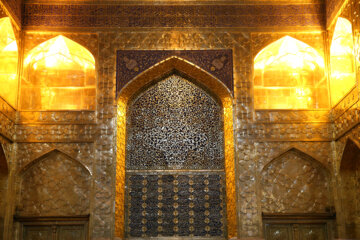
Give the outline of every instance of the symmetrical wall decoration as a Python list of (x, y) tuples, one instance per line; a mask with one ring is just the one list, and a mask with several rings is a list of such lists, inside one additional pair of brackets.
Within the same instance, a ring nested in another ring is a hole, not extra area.
[[(126, 197), (130, 199), (127, 208), (127, 237), (192, 236), (202, 237), (217, 236), (224, 236), (224, 220), (225, 215), (223, 197), (224, 182), (219, 174), (224, 174), (224, 156), (223, 125), (221, 107), (220, 103), (203, 90), (179, 75), (173, 74), (151, 86), (132, 99), (128, 107), (126, 151), (126, 172), (128, 177), (127, 185), (130, 189)], [(156, 171), (161, 170), (163, 175), (151, 175), (143, 176), (150, 170)], [(196, 171), (190, 175), (183, 175), (195, 170), (201, 170), (200, 174), (196, 175)], [(216, 170), (220, 173), (208, 176), (209, 171)], [(189, 198), (195, 202), (188, 202)], [(136, 171), (136, 175), (131, 174)]]
[[(121, 90), (118, 101), (118, 124), (117, 140), (116, 201), (116, 236), (123, 236), (124, 210), (125, 189), (123, 187), (125, 184), (125, 147), (127, 143), (125, 138), (127, 129), (126, 120), (127, 113), (130, 105), (129, 101), (134, 97), (136, 103), (136, 96), (141, 96), (138, 92), (147, 87), (152, 92), (152, 88), (148, 84), (156, 84), (153, 86), (161, 86), (162, 82), (156, 83), (156, 80), (163, 79), (176, 68), (176, 73), (186, 76), (186, 78), (192, 80), (200, 86), (204, 86), (204, 89), (209, 89), (212, 95), (220, 99), (222, 110), (221, 110), (224, 123), (224, 148), (225, 170), (226, 181), (220, 181), (226, 185), (226, 202), (227, 208), (226, 215), (228, 225), (226, 230), (221, 230), (222, 236), (227, 232), (229, 237), (236, 236), (236, 215), (234, 175), (234, 164), (233, 159), (234, 155), (233, 140), (232, 115), (232, 108), (230, 91), (218, 80), (201, 69), (186, 61), (176, 57), (172, 57), (155, 65), (144, 72), (130, 82)], [(172, 106), (176, 108), (176, 102), (182, 97), (174, 97)], [(189, 89), (196, 87), (189, 82), (183, 85)], [(161, 96), (157, 100), (160, 107), (163, 100)], [(128, 174), (140, 171), (141, 170), (128, 170)], [(215, 111), (210, 113), (219, 116), (219, 112)], [(215, 100), (209, 102), (210, 106), (215, 104)], [(168, 77), (176, 82), (176, 77)], [(190, 97), (187, 101), (194, 101)], [(195, 146), (191, 144), (185, 144), (188, 146)], [(186, 122), (187, 117), (182, 119)], [(211, 233), (204, 233), (205, 236)], [(177, 92), (182, 91), (177, 88)], [(156, 143), (156, 139), (154, 139), (153, 143)], [(142, 151), (139, 146), (138, 150)], [(203, 190), (199, 189), (200, 193)], [(201, 108), (201, 105), (197, 106)]]
[(22, 216), (65, 216), (84, 215), (89, 214), (90, 201), (89, 196), (90, 196), (91, 176), (89, 172), (83, 165), (60, 152), (55, 150), (34, 161), (21, 171), (21, 187), (18, 205), (16, 210), (16, 214)]
[(221, 110), (221, 106), (210, 96), (196, 86), (185, 79), (177, 75), (171, 75), (171, 76), (155, 84), (135, 98), (128, 107), (127, 128), (127, 133), (126, 166), (127, 170), (152, 169), (156, 170), (163, 169), (224, 169), (223, 136), (223, 123)]
[(152, 237), (167, 236), (200, 237), (219, 237), (224, 236), (226, 216), (224, 196), (225, 192), (224, 185), (225, 180), (223, 174), (216, 172), (206, 174), (197, 172), (184, 172), (173, 174), (157, 174), (131, 173), (127, 176), (128, 196), (128, 211), (126, 212), (128, 221), (127, 233), (129, 237)]
[(154, 50), (150, 51), (146, 50), (121, 50), (117, 51), (117, 78), (116, 89), (117, 95), (126, 84), (135, 77), (150, 67), (159, 62), (173, 56), (180, 57), (193, 63), (215, 76), (226, 85), (231, 92), (233, 92), (233, 67), (232, 50), (228, 49), (223, 49), (221, 50)]
[(291, 149), (273, 160), (265, 166), (261, 173), (262, 205), (262, 211), (268, 213), (304, 213), (325, 212), (329, 211), (331, 206), (330, 183), (328, 173), (324, 167), (309, 156), (296, 149)]
[(268, 4), (258, 5), (243, 4), (235, 5), (201, 5), (195, 4), (186, 6), (182, 5), (151, 5), (147, 4), (139, 5), (135, 5), (113, 4), (109, 5), (91, 4), (64, 4), (60, 5), (50, 4), (24, 3), (24, 18), (23, 25), (28, 26), (71, 27), (95, 27), (99, 28), (120, 27), (208, 27), (281, 27), (292, 26), (309, 27), (307, 26), (317, 27), (325, 25), (324, 4), (319, 3), (313, 4), (284, 4), (272, 5)]

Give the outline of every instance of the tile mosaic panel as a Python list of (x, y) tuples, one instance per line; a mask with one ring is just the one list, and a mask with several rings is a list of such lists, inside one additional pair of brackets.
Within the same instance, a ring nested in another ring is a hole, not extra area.
[(127, 169), (224, 169), (224, 146), (222, 110), (218, 103), (207, 93), (183, 78), (177, 75), (173, 75), (157, 83), (135, 98), (129, 106), (128, 110), (126, 155), (127, 159), (126, 164)]
[(168, 236), (215, 237), (224, 236), (225, 215), (224, 194), (224, 176), (222, 172), (204, 173), (186, 172), (188, 173), (173, 173), (157, 174), (130, 173), (127, 175), (128, 191), (128, 206), (127, 237), (154, 237)]
[(232, 50), (228, 49), (223, 49), (221, 50), (144, 50), (121, 50), (117, 51), (117, 70), (116, 91), (118, 95), (122, 88), (131, 80), (145, 70), (162, 61), (170, 57), (175, 56), (185, 59), (202, 68), (206, 71), (212, 74), (225, 84), (230, 91), (233, 92), (233, 71)]
[(316, 27), (325, 25), (324, 4), (285, 4), (271, 5), (267, 4), (259, 5), (244, 4), (234, 5), (205, 5), (201, 6), (197, 5), (184, 6), (174, 5), (155, 5), (151, 6), (147, 5), (102, 4), (63, 4), (61, 5), (49, 4), (25, 3), (24, 6), (24, 26), (79, 27), (100, 27), (104, 28), (115, 27), (272, 27), (276, 26), (281, 27), (307, 26)]

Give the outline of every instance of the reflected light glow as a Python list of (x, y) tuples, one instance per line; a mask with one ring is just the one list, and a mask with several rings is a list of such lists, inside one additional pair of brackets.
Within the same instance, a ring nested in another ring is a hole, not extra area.
[(95, 81), (95, 59), (89, 51), (77, 43), (67, 38), (60, 35), (41, 44), (31, 50), (24, 61), (24, 74), (22, 79), (21, 96), (21, 109), (42, 110), (90, 110), (95, 109), (95, 100), (96, 96)]
[(354, 60), (353, 43), (352, 24), (346, 19), (339, 17), (336, 24), (333, 37), (332, 42), (330, 49), (330, 59), (331, 71), (330, 84), (331, 100), (333, 106), (352, 89), (356, 83), (355, 68)]
[(9, 17), (5, 17), (0, 19), (0, 87), (0, 96), (4, 98), (8, 103), (14, 107), (16, 107), (18, 82), (17, 79), (18, 52), (18, 49), (14, 32), (12, 27), (11, 22)]
[(254, 97), (256, 109), (303, 109), (324, 108), (328, 108), (328, 93), (326, 81), (324, 74), (324, 60), (315, 50), (306, 44), (291, 37), (285, 36), (261, 50), (254, 59)]

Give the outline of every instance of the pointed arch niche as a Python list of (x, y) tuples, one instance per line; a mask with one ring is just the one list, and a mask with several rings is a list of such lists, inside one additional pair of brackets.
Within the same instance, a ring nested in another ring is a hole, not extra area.
[(0, 239), (3, 239), (4, 229), (5, 225), (4, 221), (6, 212), (6, 202), (8, 179), (9, 171), (8, 167), (8, 163), (2, 146), (0, 143), (0, 196), (2, 196), (0, 200)]
[[(126, 150), (127, 119), (129, 112), (129, 104), (135, 101), (133, 99), (149, 89), (172, 78), (172, 76), (180, 76), (187, 80), (191, 80), (189, 84), (193, 83), (201, 89), (208, 93), (214, 99), (218, 99), (220, 106), (223, 122), (224, 141), (223, 156), (224, 161), (223, 166), (225, 169), (226, 207), (226, 219), (223, 225), (228, 228), (223, 230), (229, 238), (237, 236), (237, 227), (235, 189), (234, 152), (232, 95), (223, 83), (198, 67), (178, 57), (172, 57), (160, 62), (139, 75), (127, 84), (120, 92), (117, 102), (117, 146), (116, 185), (116, 193), (115, 236), (120, 237), (124, 237), (125, 215), (126, 194), (125, 189), (125, 171), (127, 171), (126, 154)], [(140, 232), (147, 224), (141, 226), (143, 220), (139, 219)], [(146, 191), (143, 186), (140, 191)]]
[(254, 59), (254, 103), (256, 109), (307, 109), (328, 108), (328, 92), (327, 81), (324, 72), (324, 61), (317, 51), (308, 45), (300, 41), (289, 36), (285, 36), (267, 46), (258, 53)]
[(265, 166), (261, 172), (261, 195), (262, 211), (265, 213), (326, 213), (331, 206), (330, 175), (328, 169), (318, 161), (309, 155), (295, 148), (291, 148), (273, 159)]
[(339, 17), (336, 23), (331, 45), (330, 50), (330, 59), (331, 73), (330, 82), (331, 102), (333, 106), (340, 101), (355, 85), (356, 83), (355, 59), (354, 55), (353, 40), (352, 25), (350, 21), (344, 18)]
[(16, 40), (10, 18), (9, 17), (0, 18), (0, 87), (0, 96), (6, 100), (10, 105), (16, 108), (17, 106), (18, 80), (17, 76), (18, 58), (18, 49)]
[(40, 44), (29, 52), (24, 61), (24, 69), (21, 81), (21, 108), (24, 110), (94, 110), (96, 98), (96, 83), (95, 60), (92, 54), (85, 48), (79, 44), (63, 36), (60, 35)]
[(360, 175), (360, 146), (354, 139), (348, 138), (346, 142), (344, 150), (342, 156), (340, 166), (341, 190), (340, 198), (341, 202), (341, 209), (342, 210), (338, 211), (341, 215), (342, 222), (345, 226), (344, 233), (345, 235), (339, 237), (350, 239), (360, 239), (360, 232), (358, 231), (360, 222), (360, 181), (359, 183)]
[(35, 159), (21, 169), (18, 173), (19, 188), (20, 187), (16, 211), (16, 215), (21, 216), (37, 216), (41, 217), (52, 216), (76, 216), (89, 214), (90, 208), (90, 201), (91, 173), (82, 163), (66, 154), (56, 149), (54, 149)]

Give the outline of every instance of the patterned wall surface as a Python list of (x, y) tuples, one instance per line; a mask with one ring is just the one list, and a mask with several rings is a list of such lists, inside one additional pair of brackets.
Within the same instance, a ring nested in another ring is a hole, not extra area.
[(23, 22), (24, 26), (74, 27), (168, 27), (265, 27), (306, 26), (319, 27), (325, 25), (325, 17), (323, 12), (324, 4), (262, 5), (192, 5), (186, 6), (180, 5), (119, 5), (113, 4), (109, 5), (81, 4), (66, 4), (62, 5), (25, 3)]
[(126, 166), (127, 170), (136, 169), (152, 170), (167, 169), (224, 169), (224, 150), (222, 110), (221, 106), (208, 94), (193, 84), (178, 75), (173, 75), (157, 83), (135, 98), (128, 107), (127, 130)]
[(90, 193), (91, 177), (88, 171), (81, 165), (60, 152), (55, 151), (38, 160), (23, 172), (21, 182), (21, 190), (20, 197), (16, 213), (21, 216), (61, 216), (84, 215), (89, 214)]
[(276, 158), (265, 166), (261, 174), (262, 201), (262, 211), (268, 213), (304, 213), (325, 212), (329, 210), (331, 205), (330, 185), (328, 173), (319, 163), (299, 151), (291, 150)]
[(359, 231), (357, 234), (357, 228), (355, 227), (357, 223), (357, 219), (360, 215), (359, 200), (359, 191), (354, 191), (354, 189), (359, 189), (360, 167), (360, 149), (353, 140), (348, 140), (346, 143), (343, 155), (341, 161), (340, 171), (342, 188), (341, 193), (341, 201), (343, 206), (347, 206), (343, 210), (343, 221), (345, 226), (346, 232), (346, 237), (356, 239), (360, 236)]
[(165, 61), (158, 63), (125, 86), (120, 95), (118, 101), (118, 119), (117, 123), (118, 127), (117, 134), (117, 157), (116, 180), (116, 219), (115, 230), (116, 236), (122, 236), (123, 230), (123, 208), (125, 173), (125, 127), (127, 106), (129, 98), (135, 95), (140, 90), (145, 88), (151, 84), (154, 79), (161, 79), (166, 76), (175, 69), (197, 82), (197, 83), (210, 91), (216, 96), (220, 98), (223, 109), (225, 146), (224, 145), (225, 159), (226, 185), (226, 198), (227, 206), (232, 206), (227, 208), (227, 223), (228, 237), (236, 236), (236, 228), (237, 224), (236, 215), (235, 177), (233, 131), (233, 116), (232, 97), (228, 89), (218, 80), (196, 66), (186, 61), (176, 58), (170, 58)]
[(6, 142), (13, 141), (15, 136), (15, 128), (16, 114), (16, 110), (12, 107), (5, 101), (1, 98), (0, 99), (0, 136), (4, 137)]
[(158, 237), (162, 236), (205, 237), (219, 237), (224, 236), (226, 218), (224, 196), (224, 178), (223, 174), (218, 172), (206, 174), (193, 172), (155, 175), (153, 174), (146, 175), (129, 173), (127, 177), (128, 193), (128, 213), (127, 237)]
[[(233, 50), (234, 62), (234, 75), (235, 111), (234, 119), (236, 139), (236, 157), (237, 173), (236, 180), (238, 183), (238, 213), (240, 225), (238, 227), (239, 237), (254, 237), (259, 236), (262, 230), (261, 225), (261, 213), (257, 204), (257, 179), (253, 178), (258, 170), (258, 167), (255, 156), (256, 144), (249, 137), (258, 134), (258, 128), (252, 127), (251, 122), (253, 117), (251, 88), (252, 83), (251, 74), (252, 60), (250, 33), (231, 31), (185, 31), (173, 30), (170, 32), (140, 31), (115, 33), (100, 33), (99, 38), (102, 47), (100, 53), (101, 60), (104, 64), (100, 66), (100, 72), (104, 77), (101, 81), (107, 81), (107, 87), (114, 83), (115, 69), (115, 61), (113, 52), (119, 49), (191, 49), (198, 49), (229, 48)], [(298, 134), (305, 136), (311, 136), (318, 131), (314, 129), (312, 124), (300, 124), (300, 125), (293, 123), (292, 126), (293, 131), (288, 133), (294, 142), (287, 145), (298, 144)], [(275, 141), (268, 145), (274, 147), (281, 146), (286, 139), (280, 137), (285, 133), (287, 134), (288, 128), (281, 125), (272, 128), (276, 133)], [(327, 142), (326, 144), (313, 145), (315, 149), (325, 152), (331, 147)], [(324, 129), (325, 136), (331, 135), (331, 129), (325, 122), (320, 129)], [(262, 131), (264, 131), (271, 125), (263, 125)], [(267, 153), (270, 148), (264, 148), (261, 153)], [(307, 143), (301, 142), (305, 146), (312, 146), (311, 142)], [(283, 118), (287, 118), (290, 114), (282, 113)], [(304, 35), (313, 36), (313, 33), (301, 33)], [(287, 33), (295, 38), (297, 33)], [(252, 134), (239, 134), (242, 132), (248, 132)], [(317, 138), (321, 140), (325, 138)]]
[(126, 84), (135, 77), (154, 65), (170, 57), (176, 56), (189, 61), (215, 76), (228, 87), (229, 91), (233, 92), (233, 72), (232, 65), (233, 67), (232, 51), (228, 49), (224, 49), (222, 50), (188, 50), (184, 51), (176, 50), (154, 50), (150, 51), (146, 50), (123, 50), (117, 51), (117, 76), (116, 89), (117, 95)]
[(94, 143), (86, 143), (81, 143), (18, 143), (16, 147), (18, 160), (17, 163), (17, 169), (20, 170), (24, 168), (29, 164), (35, 160), (42, 157), (43, 155), (55, 150), (62, 152), (74, 159), (75, 159), (81, 163), (92, 172), (93, 166), (93, 162), (95, 157), (94, 154)]
[[(259, 237), (262, 231), (261, 220), (261, 213), (258, 203), (259, 196), (258, 191), (259, 180), (255, 177), (259, 170), (259, 165), (269, 161), (258, 156), (262, 154), (266, 155), (274, 149), (283, 150), (292, 145), (300, 145), (304, 149), (319, 155), (325, 153), (323, 161), (331, 166), (332, 155), (330, 142), (332, 129), (324, 120), (319, 123), (318, 118), (314, 116), (314, 120), (318, 124), (311, 124), (312, 113), (306, 114), (309, 124), (298, 124), (294, 113), (276, 113), (275, 119), (286, 119), (288, 125), (274, 124), (264, 124), (265, 120), (261, 123), (263, 115), (268, 119), (275, 115), (268, 113), (254, 114), (252, 106), (252, 81), (251, 74), (254, 55), (252, 45), (265, 46), (257, 40), (253, 40), (250, 33), (236, 30), (205, 30), (194, 29), (181, 31), (175, 29), (163, 31), (158, 29), (152, 31), (140, 30), (134, 31), (106, 31), (95, 34), (79, 33), (66, 33), (66, 37), (70, 34), (72, 39), (85, 45), (94, 53), (100, 53), (96, 56), (98, 75), (97, 111), (95, 117), (96, 127), (91, 139), (73, 138), (72, 142), (67, 143), (67, 148), (71, 149), (70, 145), (74, 145), (74, 154), (79, 150), (79, 157), (94, 165), (94, 185), (92, 199), (93, 203), (91, 235), (94, 239), (110, 239), (113, 235), (115, 222), (113, 213), (115, 168), (115, 142), (116, 116), (115, 106), (116, 64), (116, 51), (123, 49), (133, 50), (140, 49), (151, 49), (155, 50), (168, 49), (172, 50), (181, 49), (232, 49), (234, 59), (234, 127), (236, 135), (236, 174), (238, 206), (237, 216), (240, 224), (238, 226), (239, 237)], [(24, 119), (28, 129), (33, 118), (39, 125), (33, 128), (34, 132), (28, 143), (21, 143), (18, 148), (14, 148), (20, 166), (25, 162), (31, 162), (33, 158), (28, 158), (27, 154), (34, 156), (55, 146), (63, 144), (67, 138), (63, 137), (64, 131), (50, 135), (55, 127), (48, 127), (42, 124), (48, 121), (38, 117), (27, 117), (20, 114), (20, 119)], [(48, 33), (26, 33), (25, 48), (29, 49), (49, 38), (58, 34), (54, 32)], [(31, 143), (36, 140), (35, 136), (39, 136), (48, 141), (62, 141), (62, 143)], [(355, 136), (359, 139), (359, 131), (355, 128), (343, 134), (344, 139), (349, 135)], [(341, 154), (341, 144), (336, 143), (336, 156)], [(64, 113), (63, 119), (68, 119), (69, 126), (73, 118)], [(255, 115), (260, 125), (251, 125)], [(301, 33), (311, 39), (315, 33)], [(268, 138), (256, 138), (259, 132)], [(84, 141), (95, 141), (83, 144), (84, 148), (78, 148)], [(55, 24), (44, 17), (41, 21)], [(13, 131), (13, 127), (7, 123), (3, 124), (7, 127)], [(65, 22), (72, 18), (60, 16)], [(296, 38), (298, 33), (286, 33)], [(293, 21), (294, 17), (286, 17), (287, 21)], [(22, 130), (15, 133), (21, 138)], [(75, 123), (81, 123), (81, 119), (74, 119)], [(318, 45), (322, 44), (323, 40), (316, 40)], [(316, 142), (297, 141), (309, 139)], [(304, 23), (308, 20), (299, 15)], [(266, 136), (267, 128), (270, 132)], [(57, 128), (62, 128), (60, 123)], [(59, 119), (56, 117), (54, 123)], [(324, 140), (328, 142), (317, 142)]]
[[(360, 127), (359, 123), (360, 103), (359, 82), (360, 70), (359, 51), (360, 47), (359, 36), (360, 25), (359, 18), (359, 11), (360, 3), (356, 1), (348, 1), (339, 12), (340, 16), (347, 18), (353, 24), (354, 44), (355, 61), (357, 69), (357, 85), (333, 108), (332, 112), (334, 134), (336, 140), (333, 148), (334, 154), (334, 167), (337, 174), (336, 179), (336, 190), (334, 194), (338, 202), (335, 202), (335, 205), (337, 213), (337, 226), (338, 236), (341, 238), (359, 238), (360, 236), (359, 231), (360, 227), (359, 223), (354, 220), (360, 216), (358, 207), (351, 207), (359, 204), (349, 199), (359, 199), (359, 191), (355, 191), (358, 187), (353, 188), (348, 186), (356, 186), (356, 178), (351, 172), (343, 173), (340, 168), (343, 160), (343, 156), (347, 156), (349, 150), (345, 147), (349, 139), (350, 139), (359, 145), (360, 139)], [(352, 166), (352, 170), (356, 170), (357, 165)], [(352, 162), (357, 161), (353, 159)]]
[[(222, 108), (218, 102), (206, 92), (187, 80), (177, 75), (171, 75), (151, 86), (133, 98), (128, 107), (126, 153), (127, 186), (129, 187), (127, 194), (128, 203), (127, 208), (127, 225), (126, 234), (130, 237), (187, 236), (205, 237), (225, 235), (225, 225), (224, 178), (224, 136), (222, 114)], [(164, 169), (161, 175), (145, 175), (149, 170), (154, 171)], [(188, 176), (171, 170), (180, 170), (186, 172)], [(194, 169), (201, 170), (201, 173), (190, 173)], [(208, 172), (218, 170), (218, 173)]]

